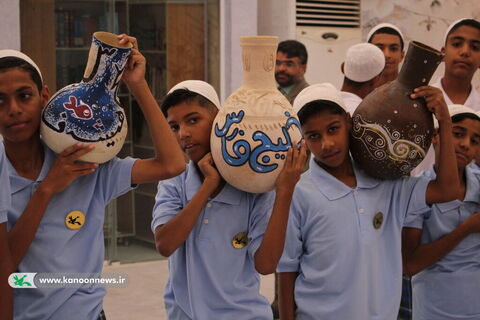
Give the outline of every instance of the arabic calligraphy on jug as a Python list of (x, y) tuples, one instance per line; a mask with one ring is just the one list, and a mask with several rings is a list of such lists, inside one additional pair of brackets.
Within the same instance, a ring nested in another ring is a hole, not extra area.
[(273, 189), (275, 181), (283, 166), (288, 148), (295, 142), (299, 142), (301, 138), (300, 125), (293, 109), (286, 98), (276, 89), (273, 71), (274, 59), (278, 42), (278, 37), (241, 37), (242, 55), (244, 66), (244, 76), (242, 86), (229, 97), (217, 115), (212, 129), (211, 140), (212, 155), (219, 171), (226, 181), (237, 188), (251, 193), (261, 193)]
[(58, 153), (77, 142), (83, 142), (87, 144), (95, 144), (95, 149), (79, 159), (85, 161), (103, 163), (114, 157), (122, 148), (127, 132), (127, 123), (124, 111), (120, 105), (116, 94), (123, 71), (131, 51), (131, 47), (118, 44), (116, 35), (105, 32), (94, 33), (83, 80), (79, 83), (69, 85), (58, 91), (50, 100), (42, 112), (41, 135), (46, 144), (53, 150)]

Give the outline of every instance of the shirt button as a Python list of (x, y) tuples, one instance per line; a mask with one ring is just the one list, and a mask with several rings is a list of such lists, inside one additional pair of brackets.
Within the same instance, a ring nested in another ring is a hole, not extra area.
[(359, 208), (359, 213), (364, 213), (364, 209), (362, 207), (360, 210)]
[(212, 206), (211, 202), (210, 204), (209, 202), (207, 205), (208, 208), (211, 208)]
[(209, 223), (209, 219), (207, 218), (206, 218), (203, 220), (204, 224), (208, 224)]

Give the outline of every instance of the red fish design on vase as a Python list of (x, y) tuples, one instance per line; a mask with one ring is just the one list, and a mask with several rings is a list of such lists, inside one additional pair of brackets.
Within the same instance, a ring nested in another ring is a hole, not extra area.
[(42, 112), (41, 135), (46, 144), (54, 151), (59, 153), (69, 146), (77, 142), (81, 142), (89, 144), (95, 144), (95, 149), (79, 159), (85, 161), (103, 163), (114, 157), (122, 148), (127, 132), (127, 123), (124, 111), (120, 104), (116, 94), (122, 74), (131, 51), (131, 45), (119, 45), (116, 35), (105, 32), (96, 32), (93, 36), (92, 44), (83, 80), (79, 83), (69, 85), (58, 91), (50, 100)]

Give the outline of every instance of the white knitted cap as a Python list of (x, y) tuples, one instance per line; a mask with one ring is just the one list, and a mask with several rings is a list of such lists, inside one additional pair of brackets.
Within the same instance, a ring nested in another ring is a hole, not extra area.
[(221, 106), (219, 99), (217, 94), (215, 90), (211, 85), (204, 81), (198, 80), (187, 80), (181, 82), (177, 84), (169, 90), (168, 94), (169, 94), (176, 90), (181, 89), (187, 89), (200, 95), (212, 102), (219, 110)]
[[(449, 111), (450, 117), (461, 114), (470, 114), (474, 115), (480, 119), (480, 114), (469, 107), (459, 104), (452, 104), (447, 106)], [(434, 126), (437, 130), (439, 128), (439, 124), (436, 118), (434, 118)]]
[(385, 66), (385, 57), (382, 51), (375, 45), (368, 43), (362, 43), (351, 46), (347, 51), (344, 66), (344, 74), (349, 79), (358, 82), (365, 82), (370, 80), (381, 73)]
[(330, 83), (320, 83), (318, 84), (314, 84), (307, 87), (300, 92), (295, 99), (293, 103), (293, 108), (297, 113), (308, 103), (317, 100), (325, 100), (333, 102), (341, 107), (346, 112), (348, 112), (344, 102), (341, 96), (339, 91)]
[(402, 32), (401, 33), (400, 29), (392, 24), (388, 23), (380, 23), (371, 29), (368, 34), (366, 40), (368, 42), (370, 42), (371, 38), (376, 31), (382, 28), (389, 28), (394, 30), (399, 33), (405, 48), (405, 39)]
[(23, 53), (19, 51), (10, 49), (3, 49), (5, 50), (0, 50), (0, 59), (2, 58), (11, 57), (15, 57), (23, 60), (35, 68), (39, 75), (43, 83), (43, 78), (39, 68), (32, 59)]
[(455, 21), (451, 24), (450, 25), (447, 29), (444, 35), (443, 44), (441, 45), (445, 45), (447, 40), (448, 35), (455, 26), (461, 22), (465, 20), (469, 20), (474, 18), (462, 18)]

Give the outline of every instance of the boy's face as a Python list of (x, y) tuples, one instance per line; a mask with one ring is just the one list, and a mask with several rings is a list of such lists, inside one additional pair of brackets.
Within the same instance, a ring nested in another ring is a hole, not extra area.
[(401, 41), (398, 35), (380, 33), (373, 36), (370, 42), (380, 48), (384, 54), (385, 58), (385, 67), (383, 73), (385, 75), (387, 75), (398, 72), (399, 64), (403, 60), (404, 54), (401, 48)]
[(196, 163), (204, 157), (210, 150), (210, 136), (215, 114), (198, 104), (198, 102), (193, 101), (191, 102), (183, 102), (177, 105), (170, 107), (167, 112), (167, 121), (175, 135), (182, 149), (189, 158)]
[(287, 87), (297, 82), (304, 76), (306, 69), (306, 64), (301, 64), (299, 57), (287, 57), (287, 54), (280, 51), (277, 52), (275, 71), (275, 78), (278, 84), (282, 87)]
[(461, 26), (452, 32), (448, 37), (445, 46), (442, 50), (445, 54), (444, 60), (445, 62), (445, 72), (459, 78), (466, 78), (470, 79), (480, 66), (480, 30), (469, 26)]
[(23, 142), (38, 134), (41, 116), (41, 112), (48, 100), (48, 90), (45, 86), (40, 93), (29, 73), (19, 68), (13, 68), (0, 73), (0, 132), (4, 137), (6, 141), (17, 142)]
[(346, 115), (332, 114), (330, 111), (326, 110), (310, 117), (302, 126), (303, 137), (309, 150), (313, 153), (318, 162), (326, 168), (336, 168), (342, 165), (348, 157), (349, 147), (350, 116)]
[[(466, 118), (458, 122), (452, 123), (452, 131), (458, 169), (463, 170), (476, 156), (480, 149), (480, 121)], [(433, 141), (435, 145), (435, 150), (438, 160), (439, 152), (438, 144), (439, 140), (438, 133), (434, 137)]]

